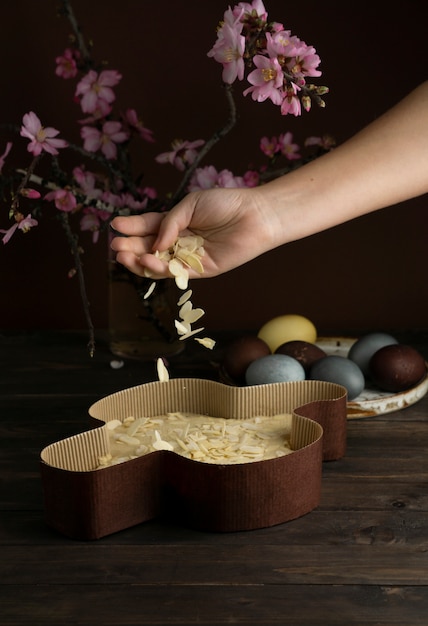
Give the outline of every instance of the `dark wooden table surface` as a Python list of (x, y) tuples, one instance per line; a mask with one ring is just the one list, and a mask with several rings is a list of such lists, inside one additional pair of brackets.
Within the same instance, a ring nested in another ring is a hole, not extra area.
[[(88, 407), (96, 400), (120, 389), (156, 379), (155, 364), (126, 361), (122, 370), (111, 369), (109, 348), (101, 342), (92, 360), (85, 351), (85, 337), (68, 333), (0, 334), (0, 625), (60, 626), (64, 624), (113, 626), (150, 624), (199, 625), (244, 624), (309, 626), (362, 625), (391, 626), (428, 626), (428, 397), (399, 412), (373, 418), (349, 420), (347, 454), (342, 460), (324, 464), (321, 506), (300, 519), (267, 529), (229, 534), (213, 534), (177, 527), (164, 521), (152, 521), (93, 542), (73, 541), (55, 532), (45, 525), (38, 457), (44, 446), (89, 428)], [(170, 376), (217, 377), (211, 354), (199, 346), (170, 361)], [(427, 333), (405, 338), (428, 357)]]

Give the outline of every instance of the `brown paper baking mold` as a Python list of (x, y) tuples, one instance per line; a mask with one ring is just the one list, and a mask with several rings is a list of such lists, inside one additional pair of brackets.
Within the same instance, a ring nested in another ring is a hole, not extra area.
[(292, 413), (291, 444), (293, 453), (275, 459), (239, 464), (217, 465), (190, 460), (173, 452), (159, 451), (109, 467), (97, 470), (98, 457), (109, 453), (108, 431), (105, 425), (49, 445), (41, 451), (41, 471), (47, 524), (71, 538), (90, 540), (99, 538), (160, 516), (197, 529), (218, 532), (248, 530), (276, 525), (302, 516), (318, 506), (321, 490), (322, 461), (340, 459), (346, 452), (346, 390), (340, 385), (318, 381), (304, 381), (244, 387), (233, 387), (209, 380), (177, 378), (164, 382), (154, 382), (126, 389), (101, 399), (90, 407), (88, 414), (101, 421), (158, 415), (176, 411), (205, 414), (217, 417), (242, 419), (261, 415), (270, 416), (280, 413)]

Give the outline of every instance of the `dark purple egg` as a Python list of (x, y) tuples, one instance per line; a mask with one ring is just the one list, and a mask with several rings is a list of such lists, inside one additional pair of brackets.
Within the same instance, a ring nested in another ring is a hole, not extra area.
[(319, 359), (326, 356), (326, 352), (316, 345), (312, 343), (301, 340), (294, 340), (283, 343), (275, 351), (275, 353), (282, 354), (293, 357), (294, 358), (301, 363), (306, 373), (308, 373), (311, 366)]
[(241, 384), (245, 384), (245, 373), (251, 363), (257, 359), (271, 354), (271, 350), (264, 340), (260, 339), (255, 335), (245, 335), (231, 342), (226, 348), (222, 363), (222, 367), (227, 375), (236, 383)]
[(369, 363), (369, 370), (370, 376), (376, 386), (383, 390), (393, 392), (398, 392), (406, 390), (415, 385), (423, 379), (427, 372), (426, 364), (424, 358), (417, 350), (410, 346), (399, 344), (385, 346), (377, 351), (372, 357)]

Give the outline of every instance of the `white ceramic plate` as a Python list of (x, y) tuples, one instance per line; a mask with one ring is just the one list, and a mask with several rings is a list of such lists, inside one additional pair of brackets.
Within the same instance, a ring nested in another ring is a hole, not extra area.
[[(402, 392), (394, 393), (383, 391), (374, 387), (366, 387), (360, 395), (348, 403), (348, 419), (371, 417), (397, 411), (415, 403), (425, 396), (428, 390), (428, 373), (423, 380), (415, 386)], [(346, 357), (352, 344), (356, 341), (356, 338), (336, 337), (322, 337), (317, 340), (317, 345), (330, 355), (334, 354)]]

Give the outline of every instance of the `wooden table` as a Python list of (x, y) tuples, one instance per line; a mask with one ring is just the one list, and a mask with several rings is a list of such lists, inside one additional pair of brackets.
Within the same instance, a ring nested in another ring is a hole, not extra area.
[[(102, 342), (91, 360), (86, 353), (84, 336), (67, 333), (38, 334), (4, 334), (0, 336), (0, 437), (1, 466), (0, 487), (0, 625), (42, 626), (70, 624), (112, 626), (154, 624), (206, 625), (235, 624), (330, 626), (341, 625), (428, 626), (428, 397), (401, 411), (374, 418), (349, 420), (348, 451), (343, 460), (324, 464), (321, 506), (302, 518), (273, 528), (229, 534), (197, 532), (155, 520), (93, 542), (76, 542), (60, 535), (45, 525), (39, 471), (39, 452), (48, 444), (89, 428), (88, 408), (95, 400), (114, 391), (156, 379), (155, 365), (127, 361), (122, 369), (110, 368), (111, 354)], [(217, 372), (210, 360), (212, 355), (199, 346), (170, 361), (170, 375), (216, 378)], [(427, 333), (405, 338), (428, 357)]]

